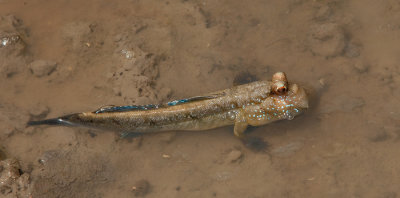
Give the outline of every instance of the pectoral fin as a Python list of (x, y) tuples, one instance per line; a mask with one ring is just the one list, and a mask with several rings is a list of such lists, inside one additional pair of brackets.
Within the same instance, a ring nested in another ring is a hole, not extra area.
[(235, 136), (240, 137), (238, 138), (243, 138), (244, 136), (244, 132), (246, 129), (248, 125), (246, 122), (236, 121), (234, 125), (234, 132)]

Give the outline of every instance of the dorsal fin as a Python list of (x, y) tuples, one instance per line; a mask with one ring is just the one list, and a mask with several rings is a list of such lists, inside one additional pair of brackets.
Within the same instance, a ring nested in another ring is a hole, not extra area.
[(226, 94), (222, 93), (220, 94), (215, 94), (208, 96), (197, 96), (185, 99), (176, 100), (168, 102), (164, 104), (158, 105), (151, 104), (147, 105), (136, 105), (120, 106), (116, 106), (110, 105), (104, 106), (93, 112), (94, 113), (116, 112), (136, 111), (139, 110), (150, 110), (160, 108), (162, 107), (173, 106), (184, 104), (197, 101), (206, 100), (216, 98), (224, 95)]

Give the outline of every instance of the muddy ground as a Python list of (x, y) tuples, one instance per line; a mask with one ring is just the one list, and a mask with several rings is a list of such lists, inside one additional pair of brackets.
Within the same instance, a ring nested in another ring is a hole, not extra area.
[[(246, 197), (250, 198), (273, 197), (370, 197), (393, 198), (400, 196), (400, 36), (400, 1), (340, 0), (317, 1), (295, 0), (249, 1), (180, 0), (160, 1), (154, 0), (84, 1), (72, 0), (44, 1), (0, 0), (0, 161), (0, 197)], [(248, 130), (248, 136), (258, 137), (268, 142), (268, 148), (256, 151), (247, 147), (232, 134), (232, 126), (203, 132), (187, 132), (156, 134), (133, 139), (120, 139), (112, 132), (60, 127), (26, 127), (26, 121), (54, 117), (76, 112), (91, 111), (105, 105), (143, 104), (160, 102), (197, 95), (230, 87), (239, 81), (268, 80), (275, 71), (285, 71), (290, 81), (299, 83), (308, 89), (311, 99), (311, 107), (309, 111), (291, 121), (283, 121)]]

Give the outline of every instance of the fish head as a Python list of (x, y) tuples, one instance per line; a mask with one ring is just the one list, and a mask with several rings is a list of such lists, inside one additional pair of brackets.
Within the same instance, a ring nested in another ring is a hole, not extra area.
[(272, 84), (271, 92), (272, 102), (274, 107), (275, 113), (280, 119), (286, 119), (291, 120), (296, 116), (304, 112), (309, 107), (307, 94), (305, 90), (297, 84), (291, 84), (287, 82), (286, 76), (283, 72), (279, 72), (274, 74)]

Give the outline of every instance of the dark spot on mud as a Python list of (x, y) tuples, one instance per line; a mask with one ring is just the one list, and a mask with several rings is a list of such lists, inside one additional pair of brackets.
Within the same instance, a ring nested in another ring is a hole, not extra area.
[(233, 82), (233, 85), (240, 85), (250, 83), (258, 80), (258, 78), (254, 75), (250, 73), (247, 71), (245, 72), (243, 72), (236, 75)]
[(138, 197), (143, 197), (149, 193), (150, 191), (150, 183), (146, 180), (142, 179), (142, 180), (137, 181), (133, 187), (132, 189), (134, 193), (135, 196)]
[(89, 130), (88, 133), (91, 138), (93, 138), (97, 136), (98, 135), (94, 132)]
[[(0, 160), (3, 160), (7, 158), (7, 156), (5, 152), (4, 152), (2, 148), (0, 148)], [(0, 169), (0, 171), (1, 171), (1, 170)]]
[(391, 139), (391, 136), (385, 132), (380, 132), (382, 133), (379, 133), (372, 137), (370, 139), (371, 142), (381, 142)]
[(145, 55), (145, 58), (148, 59), (154, 56), (154, 54), (150, 53), (149, 53)]
[(215, 25), (215, 22), (211, 15), (211, 13), (207, 11), (202, 8), (199, 8), (199, 11), (202, 16), (203, 16), (205, 21), (204, 21), (206, 28), (210, 28)]
[(246, 137), (243, 139), (242, 140), (242, 144), (243, 142), (244, 146), (255, 152), (264, 152), (266, 151), (268, 147), (268, 143), (261, 138), (260, 137), (256, 137), (250, 136), (252, 137)]

